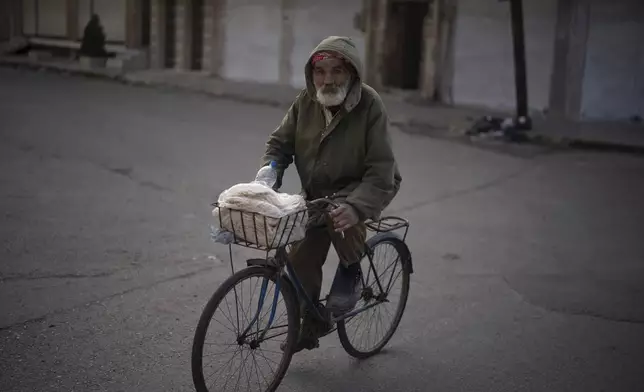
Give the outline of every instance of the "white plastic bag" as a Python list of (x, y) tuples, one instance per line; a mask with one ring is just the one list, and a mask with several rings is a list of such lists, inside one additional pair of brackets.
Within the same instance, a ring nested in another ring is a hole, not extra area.
[(307, 220), (306, 203), (302, 195), (293, 195), (276, 192), (271, 188), (259, 183), (242, 183), (234, 186), (221, 193), (218, 199), (218, 207), (213, 210), (213, 215), (221, 228), (234, 233), (237, 238), (265, 248), (272, 247), (272, 248), (303, 239), (305, 235), (305, 228)]

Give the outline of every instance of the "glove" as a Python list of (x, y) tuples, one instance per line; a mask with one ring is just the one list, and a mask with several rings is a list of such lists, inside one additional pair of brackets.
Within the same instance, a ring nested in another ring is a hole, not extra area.
[(329, 214), (331, 216), (334, 226), (335, 232), (343, 232), (349, 229), (355, 225), (359, 223), (359, 217), (357, 212), (355, 208), (348, 204), (344, 203), (337, 208), (331, 211)]

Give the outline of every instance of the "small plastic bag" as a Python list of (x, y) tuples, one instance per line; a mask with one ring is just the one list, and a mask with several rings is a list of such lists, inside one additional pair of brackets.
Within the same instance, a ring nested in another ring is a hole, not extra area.
[(234, 242), (234, 234), (231, 232), (211, 225), (211, 238), (214, 242), (223, 244), (228, 245)]

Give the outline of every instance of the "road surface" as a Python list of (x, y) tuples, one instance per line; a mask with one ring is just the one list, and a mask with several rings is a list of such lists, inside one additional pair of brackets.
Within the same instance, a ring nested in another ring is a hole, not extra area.
[[(266, 136), (282, 118), (283, 110), (189, 94), (125, 86), (102, 81), (0, 68), (0, 200), (3, 215), (0, 224), (0, 391), (191, 391), (190, 361), (192, 336), (202, 307), (219, 284), (230, 274), (225, 247), (209, 242), (210, 204), (224, 188), (253, 178)], [(642, 157), (574, 152), (526, 151), (513, 147), (491, 150), (392, 130), (403, 179), (402, 190), (389, 211), (409, 218), (413, 227), (408, 240), (416, 264), (407, 311), (397, 333), (383, 353), (366, 361), (356, 361), (344, 353), (335, 334), (323, 338), (320, 349), (295, 355), (280, 391), (637, 391), (644, 385), (644, 170)], [(289, 170), (285, 191), (299, 190), (294, 169)], [(335, 267), (333, 256), (326, 267), (325, 288)]]

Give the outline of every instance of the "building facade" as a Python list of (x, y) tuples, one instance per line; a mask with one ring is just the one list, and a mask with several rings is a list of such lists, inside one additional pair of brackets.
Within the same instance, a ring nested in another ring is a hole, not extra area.
[[(370, 82), (380, 89), (411, 89), (423, 97), (451, 104), (480, 106), (498, 109), (511, 109), (515, 107), (515, 84), (511, 17), (509, 0), (373, 0), (364, 8), (367, 21), (367, 52)], [(528, 100), (530, 109), (573, 120), (624, 120), (644, 117), (644, 2), (639, 0), (523, 0)]]
[(364, 46), (362, 32), (355, 27), (355, 19), (362, 9), (362, 0), (175, 0), (152, 0), (151, 64), (155, 67), (202, 71), (221, 77), (234, 80), (289, 84), (297, 86), (304, 86), (303, 70), (305, 62), (314, 46), (327, 35), (347, 35), (353, 37), (362, 52)]
[(79, 42), (84, 28), (93, 13), (100, 17), (106, 36), (107, 43), (113, 46), (121, 46), (131, 48), (142, 48), (147, 46), (149, 39), (149, 16), (150, 0), (21, 0), (13, 2), (21, 4), (16, 13), (12, 15), (12, 24), (19, 27), (19, 32), (33, 42), (49, 42), (52, 46), (57, 43), (62, 45), (64, 41)]
[[(24, 35), (33, 43), (79, 46), (83, 27), (93, 12), (100, 15), (109, 43), (114, 51), (135, 49), (146, 53), (146, 66), (200, 72), (227, 79), (304, 86), (303, 68), (310, 51), (320, 40), (329, 35), (346, 35), (353, 38), (365, 60), (366, 80), (380, 91), (404, 91), (425, 99), (451, 104), (481, 106), (496, 109), (513, 109), (515, 105), (515, 85), (510, 0), (24, 0), (5, 0), (0, 11), (0, 40), (13, 35)], [(644, 118), (644, 0), (523, 0), (528, 99), (529, 109), (573, 120)]]

